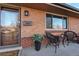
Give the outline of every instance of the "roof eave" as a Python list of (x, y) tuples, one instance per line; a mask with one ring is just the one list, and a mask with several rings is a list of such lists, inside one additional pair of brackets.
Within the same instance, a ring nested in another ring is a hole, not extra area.
[[(53, 2), (52, 4), (50, 3), (46, 3), (46, 4), (57, 7), (68, 11), (73, 12), (79, 14), (79, 12), (77, 11), (73, 11), (75, 10), (70, 9), (57, 5), (56, 6)], [(62, 5), (65, 5), (63, 2)]]

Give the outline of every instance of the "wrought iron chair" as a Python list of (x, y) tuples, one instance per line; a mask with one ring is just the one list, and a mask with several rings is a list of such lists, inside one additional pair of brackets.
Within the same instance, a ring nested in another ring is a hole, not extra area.
[(64, 38), (65, 36), (64, 40), (66, 38), (67, 45), (69, 45), (70, 42), (74, 42), (74, 40), (77, 36), (77, 34), (75, 32), (71, 31), (65, 31), (64, 34)]
[(52, 44), (53, 46), (54, 44), (55, 50), (55, 54), (57, 50), (57, 49), (59, 46), (59, 36), (52, 35), (51, 33), (47, 32), (46, 33), (46, 37), (48, 40), (48, 45), (47, 43), (46, 48), (47, 46)]

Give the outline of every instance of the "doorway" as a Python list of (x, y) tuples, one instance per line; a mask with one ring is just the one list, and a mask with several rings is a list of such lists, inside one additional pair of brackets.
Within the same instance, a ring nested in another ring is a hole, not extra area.
[(20, 28), (21, 30), (20, 25), (19, 10), (17, 9), (13, 9), (2, 7), (0, 9), (0, 46), (12, 45), (19, 44), (20, 38)]

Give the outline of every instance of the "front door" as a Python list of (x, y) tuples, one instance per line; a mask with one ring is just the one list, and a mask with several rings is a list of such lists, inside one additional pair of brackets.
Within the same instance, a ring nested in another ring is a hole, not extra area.
[(18, 43), (20, 39), (20, 25), (19, 14), (19, 10), (12, 9), (6, 8), (1, 7), (3, 8), (1, 8), (0, 17), (1, 15), (0, 20), (0, 45), (2, 46), (9, 45), (13, 45), (18, 44)]

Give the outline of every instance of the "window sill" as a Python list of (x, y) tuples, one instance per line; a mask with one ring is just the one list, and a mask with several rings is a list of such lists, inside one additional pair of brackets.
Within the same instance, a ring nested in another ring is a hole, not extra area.
[(45, 31), (67, 31), (69, 29), (45, 29)]

